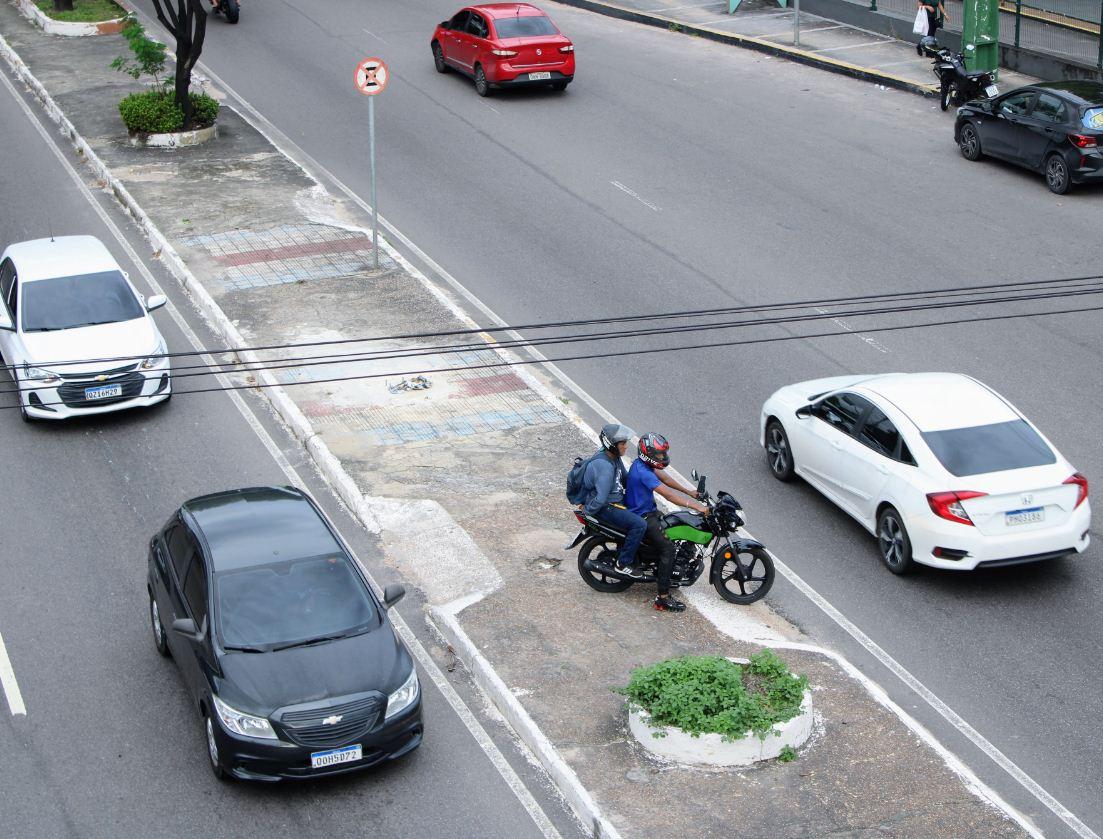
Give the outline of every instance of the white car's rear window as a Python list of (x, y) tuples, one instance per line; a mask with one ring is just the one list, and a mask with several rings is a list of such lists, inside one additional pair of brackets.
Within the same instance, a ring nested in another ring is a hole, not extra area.
[(943, 466), (953, 475), (960, 477), (1052, 464), (1056, 462), (1056, 454), (1028, 423), (1020, 419), (1011, 421), (973, 427), (921, 433), (923, 439)]
[(1090, 108), (1085, 111), (1082, 122), (1085, 128), (1103, 130), (1103, 108)]

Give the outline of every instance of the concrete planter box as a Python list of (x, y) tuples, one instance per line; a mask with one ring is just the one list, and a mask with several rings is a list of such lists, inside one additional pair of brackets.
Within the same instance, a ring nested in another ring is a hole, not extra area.
[(217, 123), (206, 128), (183, 132), (161, 133), (129, 132), (129, 144), (138, 147), (167, 148), (176, 148), (194, 146), (208, 142), (218, 136), (218, 128)]
[(629, 706), (629, 728), (635, 738), (646, 750), (663, 759), (685, 764), (723, 767), (746, 766), (759, 761), (777, 758), (785, 747), (797, 748), (806, 742), (813, 731), (814, 723), (811, 692), (806, 690), (799, 714), (787, 722), (775, 724), (772, 732), (763, 741), (750, 731), (742, 739), (726, 742), (720, 734), (705, 734), (695, 737), (678, 728), (670, 727), (652, 727), (650, 714), (641, 708)]
[(47, 15), (31, 0), (16, 0), (16, 4), (22, 13), (46, 33), (56, 35), (76, 37), (116, 34), (121, 31), (125, 23), (125, 18), (120, 18), (98, 22), (72, 22), (55, 20)]

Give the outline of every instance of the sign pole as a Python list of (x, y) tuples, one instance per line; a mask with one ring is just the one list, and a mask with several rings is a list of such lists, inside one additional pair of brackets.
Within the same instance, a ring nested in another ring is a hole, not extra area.
[(795, 0), (794, 5), (794, 46), (800, 46), (800, 0)]
[(369, 132), (370, 182), (372, 217), (373, 261), (373, 270), (379, 270), (378, 242), (377, 192), (376, 185), (375, 142), (374, 95), (368, 101)]

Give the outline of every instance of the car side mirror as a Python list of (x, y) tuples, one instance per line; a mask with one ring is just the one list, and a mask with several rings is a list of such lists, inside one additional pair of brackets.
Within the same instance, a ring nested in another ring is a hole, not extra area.
[(390, 584), (385, 587), (383, 597), (383, 601), (385, 608), (390, 609), (396, 604), (405, 596), (406, 592), (405, 588), (400, 584)]
[(146, 301), (145, 306), (147, 312), (151, 312), (166, 305), (167, 301), (167, 297), (162, 294), (151, 295)]
[(202, 641), (205, 633), (197, 630), (194, 620), (189, 618), (175, 619), (172, 624), (172, 630), (177, 633), (193, 641), (198, 642)]
[(14, 326), (8, 313), (4, 307), (0, 305), (0, 330), (10, 331), (14, 331)]
[(801, 407), (796, 410), (795, 415), (799, 418), (806, 418), (812, 416), (812, 405), (808, 404)]

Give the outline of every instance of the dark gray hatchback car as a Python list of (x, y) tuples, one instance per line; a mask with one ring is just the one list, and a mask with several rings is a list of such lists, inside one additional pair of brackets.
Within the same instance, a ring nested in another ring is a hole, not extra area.
[(401, 586), (388, 586), (380, 603), (351, 554), (311, 499), (291, 486), (239, 489), (188, 500), (151, 540), (148, 567), (149, 616), (156, 650), (174, 658), (200, 717), (210, 766), (217, 777), (262, 780), (315, 777), (361, 769), (403, 756), (418, 747), (423, 737), (420, 687), (411, 656), (394, 631), (386, 611), (405, 594)]
[(1041, 83), (1016, 89), (990, 100), (972, 100), (958, 109), (954, 137), (963, 156), (974, 161), (986, 155), (1002, 159), (1043, 174), (1051, 191), (1065, 195), (1075, 184), (1103, 180), (1103, 83), (1071, 80)]

